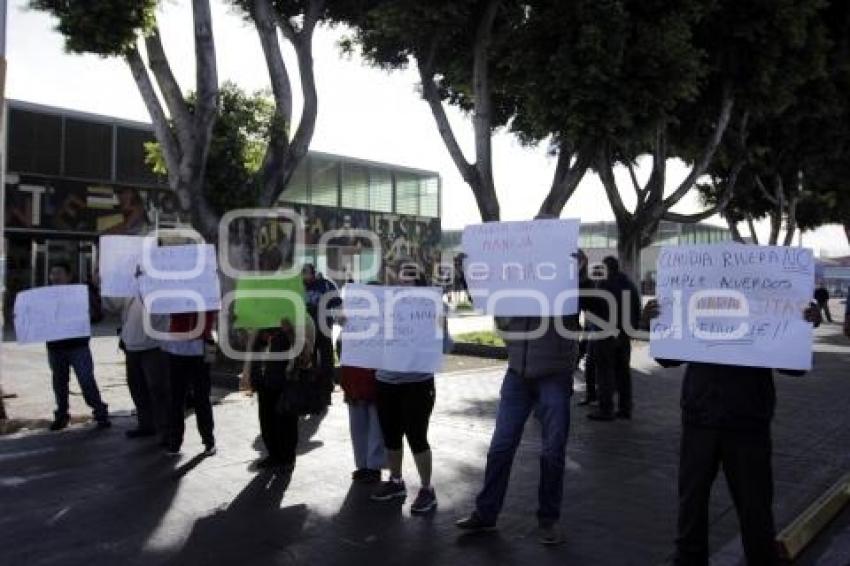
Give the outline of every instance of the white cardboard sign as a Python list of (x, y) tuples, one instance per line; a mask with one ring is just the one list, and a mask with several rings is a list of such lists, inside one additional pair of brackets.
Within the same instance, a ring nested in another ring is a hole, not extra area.
[(342, 364), (349, 366), (407, 372), (435, 373), (441, 368), (443, 357), (442, 296), (439, 288), (429, 287), (394, 287), (348, 284), (342, 291), (345, 319), (341, 334), (342, 346)]
[(572, 219), (548, 219), (543, 220), (508, 222), (493, 222), (468, 226), (463, 231), (462, 246), (467, 258), (463, 267), (469, 291), (476, 308), (490, 315), (503, 316), (559, 316), (577, 313), (578, 266), (575, 257), (578, 247), (579, 221)]
[(811, 300), (814, 283), (814, 260), (811, 250), (792, 247), (773, 247), (736, 244), (663, 247), (658, 258), (656, 290), (662, 314), (651, 322), (650, 352), (653, 357), (689, 361), (783, 369), (809, 370), (812, 362), (812, 326), (803, 320), (803, 312)]
[(151, 314), (166, 314), (220, 310), (221, 304), (221, 295), (217, 269), (215, 248), (210, 244), (190, 244), (151, 248), (143, 255), (142, 274), (139, 279), (140, 290), (146, 307)]
[(75, 285), (59, 285), (36, 288), (19, 292), (15, 297), (14, 312), (14, 322), (17, 342), (24, 344), (90, 336), (89, 294), (86, 285), (79, 284)]
[(143, 247), (145, 240), (145, 236), (101, 236), (99, 248), (99, 270), (101, 286), (101, 295), (107, 297), (130, 297), (137, 296), (139, 292), (139, 287), (137, 274), (141, 273)]

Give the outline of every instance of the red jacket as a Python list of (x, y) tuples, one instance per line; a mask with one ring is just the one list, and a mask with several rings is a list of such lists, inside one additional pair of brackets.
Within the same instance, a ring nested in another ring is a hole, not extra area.
[(376, 389), (375, 370), (371, 369), (348, 366), (341, 366), (341, 386), (345, 394), (345, 398), (346, 402), (357, 401), (374, 402), (376, 397)]
[[(170, 321), (169, 332), (174, 333), (185, 333), (190, 332), (196, 328), (198, 313), (175, 313), (170, 316)], [(212, 339), (212, 331), (215, 327), (217, 311), (205, 311), (204, 329), (200, 337), (206, 340)]]

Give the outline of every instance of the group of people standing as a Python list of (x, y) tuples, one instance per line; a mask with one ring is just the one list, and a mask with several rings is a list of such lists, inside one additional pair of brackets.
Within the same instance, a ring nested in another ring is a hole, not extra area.
[[(682, 426), (679, 473), (679, 514), (675, 564), (708, 564), (708, 511), (711, 486), (722, 466), (739, 517), (744, 549), (749, 564), (765, 565), (778, 563), (772, 511), (771, 424), (776, 403), (772, 369), (657, 359), (663, 367), (686, 364), (681, 398)], [(560, 520), (574, 372), (580, 356), (580, 314), (552, 317), (497, 317), (496, 326), (504, 335), (508, 357), (492, 439), (487, 455), (482, 486), (470, 514), (456, 523), (465, 533), (494, 529), (506, 496), (512, 464), (529, 416), (535, 414), (542, 432), (537, 517), (541, 544), (557, 544), (564, 541)], [(309, 316), (303, 321), (282, 321), (279, 327), (259, 330), (251, 347), (257, 355), (249, 364), (252, 388), (257, 392), (261, 434), (268, 453), (258, 467), (291, 470), (295, 464), (299, 417), (328, 407), (334, 364), (329, 322), (343, 322), (339, 303), (322, 299), (334, 290), (308, 264), (303, 270)], [(389, 501), (407, 498), (407, 488), (402, 475), (403, 442), (409, 446), (421, 484), (410, 512), (423, 515), (437, 508), (437, 495), (432, 483), (432, 455), (427, 433), (436, 397), (434, 375), (342, 366), (341, 385), (347, 402), (355, 465), (353, 481), (377, 483), (372, 500)], [(209, 370), (203, 354), (212, 328), (212, 313), (172, 315), (167, 322), (170, 333), (182, 333), (203, 321), (203, 335), (189, 340), (151, 341), (142, 328), (145, 307), (136, 298), (128, 300), (123, 312), (121, 338), (127, 357), (127, 378), (137, 411), (138, 427), (127, 434), (132, 438), (159, 434), (168, 453), (178, 453), (183, 439), (184, 414), (189, 390), (207, 455), (215, 452)], [(631, 418), (630, 329), (645, 329), (661, 310), (654, 300), (641, 309), (639, 292), (611, 257), (605, 259), (606, 274), (597, 278), (587, 272), (587, 257), (579, 251), (580, 290), (579, 310), (585, 317), (585, 333), (599, 330), (592, 320), (609, 321), (609, 304), (616, 307), (615, 336), (587, 342), (588, 403), (598, 399), (598, 409), (587, 416), (596, 421)], [(108, 414), (94, 383), (87, 339), (47, 344), (57, 398), (56, 429), (66, 426), (68, 366), (73, 366), (100, 428), (108, 426)], [(423, 271), (414, 261), (401, 259), (387, 271), (386, 285), (424, 285)], [(299, 332), (304, 332), (305, 348), (292, 360), (276, 360), (261, 353), (287, 351)], [(66, 284), (71, 271), (55, 265), (50, 280)], [(815, 325), (820, 323), (819, 308), (812, 304), (801, 316)], [(312, 392), (290, 384), (305, 382), (304, 375), (311, 375)], [(618, 409), (614, 410), (613, 393), (618, 393)], [(390, 470), (384, 481), (382, 469)]]

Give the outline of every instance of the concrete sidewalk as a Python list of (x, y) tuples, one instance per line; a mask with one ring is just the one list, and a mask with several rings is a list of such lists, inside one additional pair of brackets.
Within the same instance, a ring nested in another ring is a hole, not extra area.
[[(649, 359), (644, 345), (634, 349), (635, 417), (632, 422), (592, 423), (575, 407), (569, 444), (563, 517), (568, 543), (556, 548), (542, 548), (533, 537), (540, 439), (532, 418), (514, 464), (512, 483), (497, 534), (460, 537), (452, 522), (467, 512), (480, 485), (503, 366), (462, 367), (437, 378), (437, 403), (430, 433), (435, 455), (434, 481), (441, 506), (432, 517), (411, 517), (407, 506), (369, 502), (369, 488), (351, 484), (348, 476), (353, 468), (345, 407), (337, 393), (326, 417), (304, 421), (299, 459), (291, 480), (250, 469), (260, 450), (255, 400), (237, 393), (223, 396), (214, 407), (219, 454), (204, 460), (198, 458), (201, 448), (193, 423), (188, 423), (184, 457), (171, 461), (149, 442), (125, 440), (122, 432), (134, 424), (130, 417), (116, 417), (114, 430), (98, 432), (81, 425), (60, 433), (25, 433), (0, 438), (0, 565), (82, 564), (369, 564), (521, 564), (656, 565), (669, 559), (675, 532), (680, 370), (661, 370)], [(777, 527), (781, 528), (850, 467), (850, 343), (839, 335), (839, 325), (826, 325), (817, 331), (816, 369), (804, 378), (777, 377), (779, 403), (774, 430)], [(723, 480), (716, 483), (711, 514), (711, 542), (716, 564), (741, 564), (735, 515)], [(848, 521), (845, 514), (799, 563), (806, 564), (847, 564)], [(121, 355), (98, 351), (98, 378), (113, 409), (127, 411), (117, 392), (124, 375), (117, 366)], [(5, 344), (3, 373), (13, 367), (16, 381), (37, 376), (44, 352)], [(417, 488), (411, 460), (405, 455), (409, 490)], [(13, 412), (27, 406), (27, 398), (10, 401)]]

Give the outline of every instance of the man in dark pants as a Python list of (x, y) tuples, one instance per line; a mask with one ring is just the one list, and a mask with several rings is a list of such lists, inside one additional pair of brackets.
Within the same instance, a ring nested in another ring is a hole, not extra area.
[[(675, 564), (682, 566), (707, 566), (709, 562), (708, 533), (708, 513), (711, 487), (721, 465), (739, 518), (743, 546), (748, 564), (755, 566), (770, 566), (778, 563), (772, 507), (773, 487), (771, 460), (771, 423), (776, 402), (772, 368), (765, 368), (691, 362), (687, 364), (682, 389), (682, 430), (679, 475), (679, 506)], [(643, 318), (645, 324), (660, 313), (658, 304), (653, 300), (646, 307)], [(804, 312), (804, 319), (818, 325), (821, 319), (815, 306)], [(679, 366), (682, 361), (657, 359), (663, 367)], [(802, 371), (778, 370), (788, 375), (803, 375)]]
[[(598, 287), (612, 296), (616, 310), (616, 321), (610, 321), (616, 325), (617, 335), (597, 341), (592, 346), (595, 358), (596, 377), (598, 382), (599, 410), (587, 415), (590, 420), (610, 421), (616, 418), (630, 419), (632, 414), (632, 384), (630, 367), (631, 351), (631, 336), (629, 331), (637, 328), (640, 321), (640, 294), (633, 282), (620, 270), (618, 259), (608, 255), (603, 261), (607, 269), (607, 277)], [(616, 389), (618, 396), (618, 409), (615, 415), (613, 397)]]
[(302, 271), (308, 313), (313, 317), (317, 329), (316, 338), (316, 351), (320, 376), (327, 385), (328, 389), (328, 404), (330, 404), (330, 395), (334, 387), (334, 351), (332, 337), (332, 330), (334, 318), (332, 312), (341, 306), (341, 300), (338, 290), (333, 282), (317, 275), (314, 264), (304, 264)]
[(815, 289), (813, 297), (817, 304), (819, 309), (829, 323), (833, 323), (829, 308), (829, 304), (830, 296), (829, 292), (821, 281), (821, 284)]
[(291, 346), (289, 338), (281, 329), (267, 329), (259, 332), (253, 346), (252, 351), (257, 353), (257, 357), (251, 361), (250, 371), (252, 386), (258, 397), (258, 414), (262, 439), (267, 451), (267, 456), (256, 464), (258, 469), (279, 468), (290, 470), (294, 467), (298, 440), (298, 416), (280, 411), (278, 406), (284, 389), (284, 382), (287, 378), (288, 361), (268, 359), (267, 353), (279, 353), (288, 351)]
[[(54, 420), (49, 429), (55, 432), (66, 428), (69, 422), (69, 392), (70, 368), (74, 369), (85, 402), (92, 409), (98, 430), (111, 427), (107, 406), (102, 400), (94, 375), (94, 365), (89, 343), (91, 339), (87, 336), (46, 342), (49, 364), (52, 374), (52, 381), (56, 404)], [(67, 285), (72, 283), (72, 274), (70, 265), (65, 262), (57, 262), (50, 269), (49, 277), (51, 285)], [(101, 310), (98, 296), (94, 291), (93, 286), (89, 286), (89, 309), (91, 321), (96, 323), (99, 319)]]

